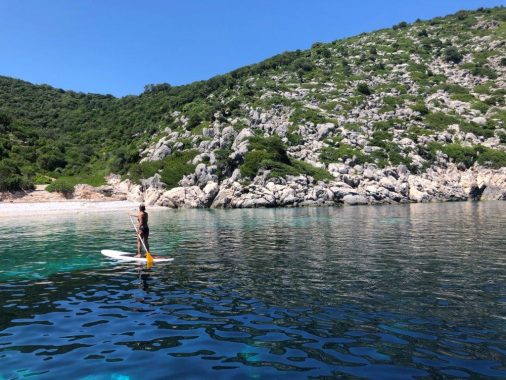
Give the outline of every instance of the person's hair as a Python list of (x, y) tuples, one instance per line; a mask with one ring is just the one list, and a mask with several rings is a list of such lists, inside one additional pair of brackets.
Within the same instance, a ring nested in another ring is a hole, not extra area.
[(139, 208), (139, 210), (144, 212), (146, 208), (145, 209), (145, 205), (140, 205)]

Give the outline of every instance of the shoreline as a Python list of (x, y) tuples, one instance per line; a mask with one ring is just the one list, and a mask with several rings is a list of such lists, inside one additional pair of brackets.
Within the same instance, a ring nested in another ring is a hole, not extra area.
[(139, 202), (108, 200), (110, 201), (65, 200), (63, 201), (33, 202), (0, 202), (0, 217), (12, 217), (39, 216), (59, 214), (66, 214), (70, 213), (83, 214), (102, 212), (124, 211), (131, 210), (139, 205)]
[[(67, 214), (71, 213), (78, 214), (89, 214), (101, 212), (115, 212), (132, 210), (138, 207), (141, 202), (136, 202), (125, 200), (108, 200), (104, 201), (80, 200), (74, 200), (70, 199), (61, 201), (31, 202), (0, 202), (0, 217), (40, 216), (49, 215)], [(287, 208), (326, 207), (340, 207), (369, 206), (420, 204), (478, 202), (487, 202), (487, 200), (476, 201), (468, 200), (432, 200), (424, 202), (401, 202), (369, 204), (360, 204), (352, 205), (323, 203), (325, 204), (299, 205), (297, 206), (251, 207), (248, 209)], [(170, 207), (155, 205), (146, 206), (151, 209), (162, 210), (170, 210)], [(198, 209), (194, 207), (182, 207), (176, 209)], [(213, 209), (210, 207), (200, 208), (203, 209)]]

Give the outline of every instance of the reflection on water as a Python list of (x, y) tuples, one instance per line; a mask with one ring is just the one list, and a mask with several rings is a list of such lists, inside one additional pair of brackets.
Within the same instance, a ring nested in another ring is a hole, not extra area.
[(98, 253), (104, 248), (134, 251), (135, 237), (125, 213), (24, 220), (3, 220), (0, 254), (0, 377), (116, 379), (177, 378), (318, 378), (341, 377), (378, 378), (506, 378), (506, 271), (504, 202), (368, 207), (248, 210), (166, 210), (150, 212), (153, 253), (174, 256), (176, 261), (149, 269), (135, 264), (121, 264), (107, 260)]

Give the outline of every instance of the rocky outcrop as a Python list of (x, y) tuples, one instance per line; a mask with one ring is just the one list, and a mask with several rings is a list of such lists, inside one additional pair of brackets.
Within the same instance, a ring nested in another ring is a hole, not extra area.
[(244, 182), (238, 173), (220, 183), (211, 180), (201, 185), (194, 184), (177, 187), (167, 190), (155, 181), (145, 182), (153, 185), (144, 188), (127, 181), (118, 182), (111, 188), (114, 195), (122, 194), (125, 199), (152, 205), (158, 205), (173, 208), (246, 208), (269, 207), (291, 207), (337, 205), (355, 205), (477, 200), (506, 200), (506, 168), (495, 170), (475, 166), (463, 172), (455, 165), (449, 165), (444, 169), (436, 167), (429, 169), (426, 173), (417, 175), (410, 174), (403, 165), (379, 170), (373, 164), (364, 167), (338, 168), (334, 172), (335, 179), (327, 182), (315, 181), (312, 177), (303, 175), (283, 178), (269, 178), (269, 171), (263, 172), (251, 182)]

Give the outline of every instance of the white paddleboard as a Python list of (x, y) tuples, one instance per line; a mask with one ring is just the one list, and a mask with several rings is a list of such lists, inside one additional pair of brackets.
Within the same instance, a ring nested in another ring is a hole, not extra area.
[[(135, 254), (113, 250), (102, 250), (101, 253), (106, 256), (113, 259), (124, 261), (140, 262), (145, 263), (147, 261), (145, 257), (135, 257)], [(153, 258), (155, 263), (165, 262), (169, 262), (174, 260), (174, 258), (166, 257), (162, 257), (164, 258), (154, 256)]]

